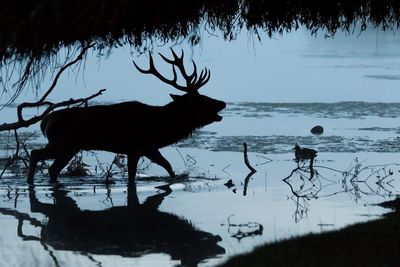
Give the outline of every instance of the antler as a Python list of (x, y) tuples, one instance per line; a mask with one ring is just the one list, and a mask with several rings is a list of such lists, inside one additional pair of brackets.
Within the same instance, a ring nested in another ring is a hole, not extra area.
[[(171, 47), (171, 49), (174, 59), (172, 60), (167, 58), (163, 55), (159, 53), (160, 56), (168, 63), (172, 65), (173, 74), (173, 78), (174, 79), (170, 80), (161, 75), (155, 68), (153, 59), (151, 53), (149, 53), (149, 69), (147, 70), (142, 69), (133, 61), (135, 66), (141, 73), (148, 74), (152, 74), (158, 78), (163, 82), (171, 85), (177, 89), (188, 93), (191, 92), (196, 92), (204, 85), (209, 81), (210, 77), (210, 72), (206, 67), (202, 70), (199, 77), (197, 75), (197, 67), (194, 61), (192, 59), (193, 67), (193, 72), (190, 76), (186, 72), (183, 61), (184, 54), (183, 49), (181, 57), (178, 57)], [(186, 86), (179, 85), (177, 82), (177, 76), (175, 66), (178, 68), (182, 76), (186, 81)]]

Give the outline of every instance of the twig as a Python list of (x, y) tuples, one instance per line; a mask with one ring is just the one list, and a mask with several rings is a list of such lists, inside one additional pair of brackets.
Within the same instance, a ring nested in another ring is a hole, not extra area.
[(227, 173), (227, 169), (232, 165), (230, 164), (227, 165), (227, 166), (222, 169), (222, 171), (230, 176), (232, 175), (228, 172)]
[(5, 123), (1, 125), (0, 126), (0, 132), (5, 131), (14, 130), (25, 127), (28, 127), (40, 121), (48, 114), (52, 111), (57, 108), (62, 107), (73, 105), (80, 103), (86, 103), (90, 100), (102, 94), (106, 89), (102, 89), (97, 92), (97, 93), (85, 98), (73, 99), (68, 100), (53, 104), (53, 103), (49, 104), (49, 106), (41, 115), (35, 116), (27, 120), (18, 121), (13, 123)]
[(186, 162), (187, 162), (189, 163), (187, 167), (189, 167), (189, 168), (195, 165), (196, 163), (197, 165), (197, 163), (196, 159), (192, 156), (188, 154), (186, 156)]
[(182, 160), (184, 163), (185, 169), (187, 167), (187, 163), (185, 159), (177, 147), (176, 150), (180, 156)]
[[(46, 99), (56, 86), (59, 79), (64, 71), (73, 65), (82, 60), (88, 49), (92, 48), (95, 45), (91, 44), (82, 47), (82, 49), (78, 56), (73, 60), (69, 62), (62, 66), (56, 74), (54, 79), (51, 85), (47, 90), (43, 96), (36, 102), (24, 102), (17, 106), (17, 117), (18, 121), (14, 123), (5, 123), (2, 125), (0, 125), (0, 131), (15, 130), (23, 127), (27, 127), (38, 122), (43, 119), (46, 115), (57, 107), (66, 106), (83, 102), (87, 103), (88, 100), (96, 96), (105, 90), (100, 90), (98, 94), (92, 97), (85, 99), (76, 101), (72, 99), (58, 103), (53, 103), (49, 101), (46, 101)], [(28, 120), (24, 120), (22, 113), (24, 108), (42, 107), (43, 106), (47, 106), (47, 108), (40, 116), (35, 116)], [(27, 70), (29, 69), (27, 66)]]
[(251, 177), (255, 172), (251, 171), (246, 177), (244, 181), (244, 183), (243, 196), (246, 196), (247, 194), (247, 190), (249, 181)]
[(83, 47), (81, 51), (77, 57), (73, 60), (62, 67), (60, 69), (57, 73), (51, 85), (46, 92), (41, 98), (39, 101), (35, 102), (25, 102), (20, 104), (17, 108), (17, 116), (19, 121), (24, 121), (22, 114), (23, 109), (29, 107), (29, 108), (42, 106), (43, 105), (47, 105), (51, 102), (45, 101), (48, 96), (54, 89), (62, 73), (71, 66), (82, 60), (84, 55), (87, 51), (87, 50), (95, 45), (91, 44), (88, 44), (87, 46)]
[[(235, 238), (240, 242), (242, 238), (250, 237), (258, 235), (262, 235), (263, 231), (263, 226), (259, 223), (255, 222), (241, 223), (236, 224), (231, 222), (230, 219), (234, 216), (233, 214), (229, 216), (227, 221), (229, 222), (225, 225), (227, 225), (228, 229), (227, 230), (231, 237)], [(233, 231), (231, 231), (231, 227), (236, 229), (236, 233), (233, 233)], [(225, 224), (220, 224), (224, 227)]]
[(243, 197), (244, 196), (246, 196), (247, 192), (248, 184), (251, 177), (255, 172), (256, 174), (256, 170), (250, 165), (247, 154), (247, 144), (245, 143), (243, 143), (244, 149), (244, 161), (247, 167), (249, 168), (250, 172), (246, 177), (244, 181)]
[[(27, 169), (28, 167), (28, 163), (26, 161), (25, 157), (21, 156), (22, 157), (17, 156), (19, 155), (20, 146), (22, 145), (23, 149), (24, 148), (25, 153), (26, 152), (26, 148), (25, 144), (20, 141), (18, 133), (16, 129), (14, 129), (14, 133), (16, 145), (16, 150), (14, 154), (14, 159), (20, 158), (24, 164)], [(27, 153), (28, 157), (29, 157), (29, 153)], [(29, 160), (29, 158), (27, 159)]]
[(25, 153), (25, 156), (28, 160), (29, 162), (30, 158), (30, 154), (29, 152), (26, 144), (28, 140), (32, 138), (37, 132), (38, 131), (34, 131), (34, 132), (29, 135), (30, 136), (25, 136), (24, 140), (22, 141), (20, 141), (22, 145), (22, 147)]
[(0, 174), (0, 179), (2, 179), (2, 177), (13, 159), (13, 157), (11, 156), (9, 156), (5, 165), (5, 166)]
[[(19, 156), (21, 144), (24, 149), (25, 153), (26, 151), (26, 147), (24, 143), (20, 141), (17, 130), (15, 128), (14, 131), (14, 136), (16, 145), (15, 150), (15, 151), (12, 156), (9, 156), (5, 165), (3, 169), (0, 174), (0, 180), (8, 168), (10, 166), (16, 162), (17, 160), (21, 160), (24, 164), (26, 168), (28, 168), (28, 164), (26, 161), (27, 158), (23, 156)], [(29, 158), (29, 154), (27, 154), (28, 156), (28, 160)]]
[(250, 165), (247, 154), (247, 144), (245, 143), (243, 143), (244, 149), (244, 161), (246, 165), (252, 173), (255, 173), (256, 171), (256, 169), (255, 169)]
[(19, 191), (17, 187), (15, 190), (14, 208), (16, 209), (17, 207), (18, 199), (19, 195)]
[(256, 166), (261, 166), (269, 163), (273, 161), (273, 160), (267, 157), (259, 155), (256, 155), (257, 158), (261, 158), (267, 160), (265, 161), (260, 163), (256, 163)]
[(104, 205), (107, 201), (110, 202), (112, 207), (114, 206), (112, 197), (111, 194), (112, 196), (111, 192), (112, 193), (111, 189), (107, 183), (106, 186), (106, 199), (103, 200)]

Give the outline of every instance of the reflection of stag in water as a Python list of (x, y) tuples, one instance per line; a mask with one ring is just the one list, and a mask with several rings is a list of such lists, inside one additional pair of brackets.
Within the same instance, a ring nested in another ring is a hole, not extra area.
[(380, 196), (384, 197), (391, 196), (395, 190), (393, 183), (394, 179), (394, 175), (400, 172), (399, 168), (400, 164), (388, 164), (363, 166), (356, 158), (349, 168), (343, 171), (326, 166), (298, 166), (283, 180), (289, 187), (292, 194), (291, 198), (294, 202), (296, 206), (294, 214), (295, 221), (297, 222), (306, 217), (309, 210), (309, 200), (330, 197), (339, 194), (346, 193), (350, 195), (355, 201), (359, 201), (362, 197), (375, 196)]
[[(129, 185), (128, 190), (128, 205), (116, 207), (98, 211), (81, 210), (73, 199), (68, 196), (68, 191), (54, 187), (52, 194), (55, 204), (42, 203), (37, 197), (34, 189), (30, 190), (29, 197), (31, 205), (31, 211), (42, 213), (48, 217), (48, 222), (43, 224), (25, 214), (25, 216), (14, 216), (18, 219), (27, 220), (36, 226), (42, 226), (40, 242), (51, 246), (57, 250), (77, 251), (83, 254), (95, 254), (116, 255), (136, 257), (151, 253), (165, 253), (170, 255), (173, 260), (180, 260), (183, 266), (195, 266), (204, 259), (215, 257), (226, 252), (223, 248), (217, 245), (221, 238), (206, 232), (198, 230), (188, 221), (175, 215), (159, 211), (158, 208), (164, 199), (171, 191), (170, 187), (165, 187), (163, 192), (149, 197), (141, 204), (139, 204), (135, 185)], [(26, 240), (26, 236), (19, 229), (18, 234)], [(6, 214), (1, 209), (1, 213)]]

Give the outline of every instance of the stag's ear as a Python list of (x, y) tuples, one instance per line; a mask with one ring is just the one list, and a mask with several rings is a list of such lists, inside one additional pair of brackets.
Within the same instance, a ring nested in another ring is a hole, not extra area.
[(180, 95), (170, 94), (171, 98), (175, 101), (177, 101), (182, 97)]

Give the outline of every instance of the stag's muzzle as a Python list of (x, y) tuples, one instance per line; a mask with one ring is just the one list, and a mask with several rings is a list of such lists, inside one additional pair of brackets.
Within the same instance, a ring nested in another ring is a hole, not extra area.
[(217, 113), (221, 111), (226, 107), (226, 103), (222, 101), (218, 101), (218, 104), (216, 105), (217, 107), (215, 121), (217, 122), (221, 121), (223, 118), (222, 116)]

